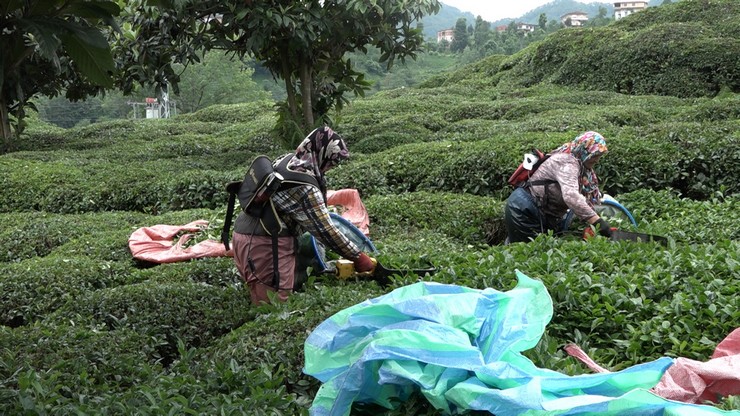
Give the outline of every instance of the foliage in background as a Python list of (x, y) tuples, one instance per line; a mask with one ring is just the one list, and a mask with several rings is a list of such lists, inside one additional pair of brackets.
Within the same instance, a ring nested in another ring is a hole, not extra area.
[(24, 1), (12, 0), (4, 2), (0, 12), (0, 25), (3, 31), (0, 41), (0, 119), (1, 153), (13, 150), (11, 126), (17, 138), (25, 127), (26, 107), (34, 108), (30, 102), (38, 93), (51, 97), (64, 93), (68, 99), (77, 100), (100, 93), (104, 87), (112, 87), (111, 73), (114, 69), (114, 64), (109, 46), (102, 31), (116, 26), (114, 19), (121, 11), (115, 1), (98, 0), (94, 1), (71, 0), (66, 2), (60, 7), (53, 3), (38, 1)]
[[(707, 360), (718, 342), (740, 323), (740, 248), (735, 224), (740, 223), (738, 94), (727, 89), (716, 97), (695, 99), (582, 90), (545, 83), (524, 87), (511, 85), (500, 68), (509, 57), (494, 56), (428, 80), (421, 87), (379, 92), (344, 109), (336, 127), (347, 139), (353, 156), (327, 176), (330, 188), (357, 186), (371, 216), (370, 233), (382, 263), (400, 268), (434, 264), (439, 272), (424, 279), (476, 288), (511, 289), (516, 268), (545, 283), (554, 301), (554, 314), (539, 345), (525, 353), (535, 365), (572, 375), (589, 373), (585, 367), (562, 351), (561, 346), (574, 341), (605, 367), (616, 370), (665, 356)], [(303, 374), (303, 342), (313, 328), (335, 312), (419, 280), (416, 276), (393, 276), (387, 288), (372, 282), (312, 274), (304, 286), (285, 303), (268, 306), (249, 305), (247, 290), (229, 256), (157, 265), (133, 259), (126, 241), (136, 228), (158, 224), (184, 224), (200, 218), (219, 224), (226, 201), (223, 184), (243, 177), (248, 163), (257, 154), (276, 156), (287, 151), (271, 130), (276, 118), (270, 101), (217, 106), (165, 120), (113, 121), (65, 130), (34, 120), (18, 151), (0, 157), (0, 222), (0, 360), (0, 414), (306, 414), (320, 382)], [(502, 203), (510, 191), (504, 181), (532, 145), (548, 150), (592, 128), (606, 136), (611, 152), (596, 166), (604, 188), (634, 213), (639, 230), (668, 237), (668, 245), (541, 236), (529, 244), (499, 245)], [(436, 415), (440, 412), (417, 393), (393, 410), (367, 405), (355, 405), (355, 414)], [(716, 406), (738, 410), (738, 398), (727, 397)]]
[(716, 96), (723, 88), (736, 93), (740, 91), (740, 69), (738, 31), (740, 24), (740, 3), (730, 0), (697, 0), (687, 1), (641, 11), (603, 28), (558, 31), (540, 43), (532, 45), (502, 64), (499, 69), (502, 82), (513, 82), (520, 85), (532, 85), (544, 81), (594, 90), (605, 90), (637, 95), (655, 94), (682, 97)]
[(177, 102), (177, 108), (179, 112), (190, 113), (217, 104), (232, 104), (265, 100), (270, 98), (266, 92), (259, 89), (252, 79), (253, 70), (250, 64), (236, 60), (219, 51), (214, 51), (205, 54), (200, 63), (196, 65), (191, 65), (185, 68), (180, 65), (175, 65), (175, 69), (182, 73), (180, 83), (180, 92), (174, 98)]
[[(180, 78), (173, 70), (172, 64), (180, 62), (190, 63), (198, 60), (197, 51), (219, 49), (239, 57), (253, 57), (275, 77), (285, 83), (287, 116), (279, 128), (284, 130), (297, 125), (302, 136), (324, 120), (329, 110), (343, 107), (349, 93), (361, 96), (368, 86), (363, 74), (355, 71), (345, 56), (347, 52), (365, 52), (367, 47), (377, 47), (383, 52), (379, 60), (391, 67), (396, 59), (403, 62), (407, 57), (414, 58), (423, 41), (420, 30), (411, 27), (424, 15), (436, 12), (440, 6), (437, 0), (381, 2), (370, 5), (363, 1), (327, 4), (311, 2), (295, 2), (285, 5), (259, 0), (244, 2), (207, 1), (161, 2), (157, 8), (147, 7), (146, 0), (127, 3), (123, 11), (124, 22), (130, 25), (129, 35), (117, 37), (114, 50), (120, 51), (120, 64), (129, 70), (123, 86), (124, 91), (131, 91), (131, 80), (146, 80), (162, 87), (169, 81), (177, 94)], [(143, 44), (137, 39), (148, 39)]]

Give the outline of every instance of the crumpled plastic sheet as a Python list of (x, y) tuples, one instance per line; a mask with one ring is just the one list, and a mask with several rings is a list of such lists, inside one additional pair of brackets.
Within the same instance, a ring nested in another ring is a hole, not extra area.
[[(170, 263), (208, 257), (234, 256), (232, 249), (227, 251), (221, 241), (210, 239), (203, 240), (189, 247), (184, 247), (195, 233), (207, 227), (209, 223), (207, 220), (199, 219), (184, 225), (171, 225), (161, 224), (140, 228), (134, 231), (129, 238), (128, 244), (133, 257), (137, 259), (159, 264)], [(369, 235), (369, 215), (356, 189), (328, 190), (327, 204), (342, 207), (341, 216), (349, 221), (365, 234)], [(173, 238), (182, 232), (185, 232), (175, 242)]]
[[(222, 242), (210, 239), (205, 240), (188, 247), (184, 245), (192, 238), (195, 233), (207, 227), (209, 222), (205, 220), (197, 220), (184, 225), (168, 225), (160, 224), (148, 227), (139, 228), (132, 233), (128, 240), (129, 248), (134, 258), (155, 263), (169, 263), (207, 257), (233, 256), (233, 250), (226, 251)], [(175, 242), (173, 238), (183, 231), (187, 232), (181, 235)]]
[(650, 392), (674, 361), (667, 357), (612, 373), (570, 376), (551, 370), (537, 367), (521, 353), (536, 346), (552, 316), (552, 301), (544, 285), (518, 271), (516, 288), (506, 292), (490, 289), (478, 290), (455, 285), (422, 282), (399, 288), (383, 296), (365, 301), (337, 313), (322, 323), (309, 335), (304, 345), (305, 360), (304, 372), (320, 380), (322, 384), (309, 411), (314, 416), (349, 416), (353, 402), (375, 403), (390, 409), (408, 399), (413, 392), (420, 392), (436, 408), (446, 415), (469, 410), (487, 411), (498, 416), (522, 415), (695, 415), (740, 414), (740, 412), (724, 412), (713, 407), (669, 401)]
[(358, 189), (347, 188), (338, 190), (327, 190), (327, 205), (332, 206), (340, 206), (342, 211), (337, 213), (349, 221), (365, 235), (369, 236), (369, 215), (360, 197)]
[[(686, 358), (677, 358), (672, 366), (665, 373), (658, 383), (651, 391), (664, 398), (688, 403), (715, 402), (722, 397), (740, 395), (740, 328), (737, 328), (718, 344), (710, 360), (703, 362)], [(570, 344), (564, 348), (568, 354), (578, 359), (594, 371), (603, 373), (610, 371), (596, 364), (581, 348), (574, 344)]]

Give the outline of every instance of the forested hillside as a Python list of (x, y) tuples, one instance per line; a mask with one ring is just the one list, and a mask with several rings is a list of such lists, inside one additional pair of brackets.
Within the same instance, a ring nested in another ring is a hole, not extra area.
[[(663, 372), (634, 381), (634, 366), (685, 358), (702, 363), (711, 360), (716, 348), (740, 323), (740, 69), (740, 6), (736, 0), (686, 0), (633, 15), (607, 27), (560, 31), (512, 56), (497, 55), (430, 78), (417, 87), (381, 91), (332, 113), (333, 128), (345, 137), (352, 157), (326, 175), (330, 189), (357, 188), (370, 217), (370, 237), (379, 250), (372, 254), (385, 266), (402, 270), (434, 264), (434, 275), (394, 274), (387, 285), (360, 277), (343, 280), (311, 268), (309, 280), (285, 303), (250, 305), (249, 292), (228, 255), (157, 264), (134, 258), (128, 244), (133, 231), (155, 225), (182, 225), (203, 219), (209, 224), (191, 235), (190, 244), (218, 238), (225, 218), (226, 182), (243, 179), (248, 163), (259, 154), (274, 157), (294, 150), (273, 132), (277, 118), (273, 100), (214, 106), (162, 120), (117, 120), (64, 130), (32, 119), (15, 151), (0, 156), (0, 304), (0, 413), (38, 415), (280, 415), (307, 415), (317, 397), (331, 401), (339, 383), (324, 383), (306, 373), (306, 339), (321, 323), (363, 325), (335, 343), (340, 345), (394, 312), (344, 319), (339, 313), (423, 282), (461, 292), (481, 291), (503, 297), (528, 289), (517, 285), (516, 271), (526, 274), (550, 301), (538, 313), (545, 328), (479, 369), (444, 367), (421, 359), (417, 339), (431, 340), (419, 331), (392, 348), (405, 358), (362, 367), (362, 375), (384, 385), (381, 394), (341, 395), (358, 401), (336, 414), (387, 415), (498, 414), (493, 405), (513, 414), (549, 414), (542, 405), (557, 395), (603, 400), (601, 411), (582, 414), (622, 415), (629, 408), (632, 413), (740, 415), (740, 391), (692, 404), (666, 399), (650, 391)], [(532, 147), (549, 150), (591, 129), (603, 134), (610, 149), (596, 167), (602, 189), (630, 210), (638, 225), (613, 220), (620, 228), (667, 237), (667, 243), (581, 239), (584, 224), (574, 224), (575, 234), (538, 236), (533, 242), (504, 245), (503, 206), (511, 190), (506, 180)], [(349, 359), (309, 363), (342, 374), (370, 346), (384, 343), (370, 337), (347, 350)], [(597, 375), (562, 349), (570, 343), (580, 346), (594, 361), (612, 372)], [(623, 377), (587, 390), (552, 393), (552, 385), (562, 381), (603, 380)], [(463, 328), (483, 320), (460, 304), (440, 310)], [(481, 401), (446, 393), (463, 383), (491, 396)], [(483, 357), (475, 334), (461, 332), (473, 356)], [(455, 357), (448, 344), (441, 343), (435, 359)], [(532, 381), (521, 375), (518, 365), (544, 377)]]
[(605, 27), (576, 30), (562, 30), (518, 53), (510, 59), (495, 61), (484, 70), (493, 85), (504, 84), (527, 86), (545, 82), (593, 90), (612, 91), (628, 94), (652, 94), (682, 97), (716, 96), (720, 91), (735, 92), (739, 91), (740, 55), (740, 2), (701, 0), (668, 5), (658, 8), (651, 8)]

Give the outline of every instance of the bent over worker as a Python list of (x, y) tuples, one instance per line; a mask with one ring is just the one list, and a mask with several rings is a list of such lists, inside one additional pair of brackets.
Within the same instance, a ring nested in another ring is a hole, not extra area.
[(527, 241), (550, 230), (558, 231), (561, 221), (567, 210), (571, 209), (576, 217), (598, 227), (601, 235), (610, 237), (612, 233), (610, 224), (595, 212), (592, 206), (600, 201), (601, 195), (594, 166), (608, 151), (604, 137), (597, 132), (589, 131), (564, 144), (551, 152), (550, 156), (539, 167), (524, 185), (514, 190), (507, 200), (504, 215), (508, 243)]
[(260, 224), (260, 220), (242, 211), (235, 222), (233, 239), (234, 259), (238, 270), (249, 286), (252, 304), (269, 302), (268, 292), (277, 290), (279, 299), (284, 302), (293, 290), (295, 278), (297, 237), (308, 232), (330, 249), (345, 258), (353, 261), (356, 272), (366, 272), (375, 268), (372, 259), (364, 253), (332, 224), (326, 204), (326, 183), (324, 174), (350, 155), (343, 138), (329, 127), (321, 127), (311, 132), (297, 148), (294, 154), (287, 154), (274, 162), (275, 171), (294, 176), (305, 175), (305, 183), (275, 192), (271, 198), (282, 226), (277, 241), (277, 260), (279, 276), (279, 283), (277, 289), (273, 282), (274, 270), (272, 238)]

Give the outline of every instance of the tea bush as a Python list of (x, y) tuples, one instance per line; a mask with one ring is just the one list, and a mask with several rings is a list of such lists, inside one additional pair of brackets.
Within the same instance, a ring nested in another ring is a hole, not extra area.
[(368, 210), (374, 233), (382, 235), (391, 230), (403, 230), (410, 232), (417, 230), (433, 230), (468, 244), (479, 245), (494, 241), (501, 243), (505, 237), (503, 225), (503, 204), (490, 198), (470, 195), (460, 195), (440, 193), (416, 192), (391, 196), (374, 196), (364, 201)]
[[(737, 274), (737, 260), (717, 264), (717, 259), (725, 256), (736, 257), (738, 243), (726, 241), (665, 251), (662, 246), (652, 243), (640, 243), (639, 249), (631, 242), (616, 243), (601, 239), (588, 242), (562, 240), (540, 235), (533, 243), (491, 247), (488, 251), (472, 254), (468, 260), (457, 258), (453, 265), (442, 269), (434, 279), (478, 288), (493, 287), (503, 290), (513, 286), (513, 267), (545, 282), (555, 305), (555, 314), (548, 328), (548, 334), (557, 338), (583, 341), (581, 346), (597, 348), (596, 361), (627, 366), (666, 354), (704, 360), (709, 358), (716, 343), (673, 343), (665, 332), (656, 333), (651, 323), (641, 329), (636, 329), (632, 323), (640, 322), (667, 321), (683, 326), (673, 330), (684, 335), (684, 340), (691, 334), (714, 334), (706, 339), (720, 340), (731, 332), (738, 317), (738, 300), (732, 295), (738, 288), (733, 276)], [(697, 297), (676, 307), (678, 299), (684, 299), (690, 293)], [(706, 295), (699, 288), (712, 286)], [(716, 317), (704, 316), (711, 310), (716, 312)], [(693, 301), (697, 307), (694, 311), (688, 308)], [(692, 327), (700, 322), (705, 328)]]
[(211, 286), (206, 284), (184, 281), (169, 283), (147, 281), (108, 289), (103, 289), (81, 294), (75, 302), (68, 302), (50, 318), (59, 321), (73, 320), (81, 323), (95, 326), (102, 325), (109, 330), (126, 328), (155, 337), (162, 342), (159, 351), (166, 364), (176, 358), (177, 341), (182, 340), (187, 347), (202, 347), (243, 324), (253, 314), (249, 307), (249, 299), (241, 285), (237, 288)]
[(0, 214), (0, 222), (9, 225), (0, 230), (0, 262), (16, 262), (38, 256), (45, 256), (74, 237), (68, 233), (68, 225), (62, 216), (54, 215), (49, 215), (45, 213), (36, 213), (27, 215), (7, 214)]
[(253, 102), (227, 105), (213, 105), (193, 113), (188, 113), (177, 116), (188, 121), (198, 121), (211, 123), (226, 124), (235, 124), (247, 122), (264, 117), (269, 118), (274, 117), (274, 103), (270, 101)]
[[(740, 323), (738, 292), (738, 187), (740, 170), (737, 73), (738, 3), (730, 0), (684, 0), (676, 4), (646, 10), (603, 28), (564, 30), (513, 56), (495, 56), (429, 79), (420, 87), (386, 91), (353, 102), (333, 117), (336, 130), (346, 138), (353, 157), (327, 174), (329, 189), (358, 188), (371, 218), (370, 231), (381, 265), (399, 269), (437, 267), (434, 275), (397, 274), (386, 287), (364, 279), (339, 280), (312, 270), (305, 285), (286, 302), (265, 306), (250, 305), (247, 289), (229, 256), (158, 265), (133, 259), (126, 242), (136, 228), (159, 224), (182, 225), (201, 218), (212, 223), (194, 239), (219, 238), (226, 201), (224, 183), (242, 178), (251, 159), (259, 153), (274, 157), (286, 152), (274, 130), (273, 102), (218, 106), (166, 120), (119, 120), (64, 131), (40, 124), (29, 127), (16, 152), (0, 156), (0, 219), (5, 224), (0, 239), (0, 414), (208, 414), (305, 415), (321, 383), (303, 373), (303, 343), (310, 332), (332, 314), (420, 279), (477, 288), (512, 289), (517, 269), (544, 282), (553, 300), (554, 314), (539, 344), (524, 353), (536, 365), (574, 375), (589, 371), (562, 351), (561, 346), (574, 341), (605, 367), (616, 370), (665, 356), (708, 360), (716, 344)], [(511, 190), (505, 181), (532, 147), (548, 151), (590, 129), (604, 133), (611, 152), (596, 166), (602, 187), (635, 215), (638, 231), (667, 236), (668, 245), (544, 235), (527, 244), (503, 245), (502, 207)], [(394, 410), (356, 403), (352, 414), (435, 415), (440, 413), (418, 392)], [(717, 406), (737, 410), (737, 401), (730, 396)], [(673, 66), (661, 67), (658, 57)]]
[(114, 262), (109, 262), (83, 256), (71, 257), (49, 256), (22, 261), (18, 263), (0, 263), (0, 318), (3, 325), (15, 327), (32, 323), (70, 302), (75, 302), (79, 297), (88, 292), (135, 283), (129, 266)]
[(309, 281), (303, 293), (294, 294), (287, 303), (274, 306), (262, 306), (263, 313), (221, 339), (206, 353), (205, 365), (195, 369), (196, 374), (212, 372), (208, 362), (226, 362), (233, 360), (249, 371), (265, 370), (282, 381), (286, 394), (294, 396), (297, 403), (304, 406), (310, 403), (319, 385), (318, 381), (301, 373), (303, 362), (303, 342), (311, 330), (327, 317), (346, 308), (382, 293), (381, 289), (377, 284), (368, 282), (347, 282), (335, 281), (320, 285)]
[(740, 199), (736, 196), (726, 197), (720, 196), (716, 199), (705, 201), (697, 201), (685, 198), (680, 198), (676, 195), (667, 191), (658, 192), (636, 191), (619, 197), (619, 201), (627, 206), (636, 207), (632, 211), (633, 215), (646, 223), (640, 226), (649, 231), (669, 236), (679, 241), (684, 241), (690, 243), (717, 242), (724, 239), (737, 240), (740, 236), (740, 229), (734, 225), (740, 221)]
[[(735, 99), (698, 100), (698, 107), (687, 100), (656, 97), (629, 97), (618, 94), (579, 93), (571, 97), (554, 88), (555, 96), (537, 96), (548, 89), (542, 86), (510, 92), (516, 100), (467, 101), (415, 115), (396, 115), (366, 127), (361, 124), (346, 129), (356, 142), (350, 146), (353, 157), (343, 168), (328, 172), (332, 187), (355, 187), (365, 195), (415, 191), (448, 191), (505, 198), (509, 190), (505, 181), (518, 164), (524, 152), (536, 147), (547, 151), (587, 130), (597, 130), (606, 136), (611, 152), (597, 168), (605, 187), (612, 195), (646, 187), (657, 190), (670, 187), (692, 198), (707, 199), (718, 189), (727, 194), (737, 193), (738, 175), (738, 126), (732, 117)], [(129, 141), (112, 140), (107, 149), (65, 150), (14, 153), (0, 158), (0, 164), (7, 173), (0, 181), (4, 197), (0, 205), (1, 212), (40, 210), (63, 213), (76, 213), (119, 210), (159, 213), (182, 209), (220, 207), (226, 202), (225, 182), (242, 178), (250, 160), (259, 153), (274, 157), (283, 153), (263, 127), (231, 128), (199, 136), (184, 131), (191, 122), (184, 123), (179, 131), (174, 120), (165, 128), (177, 134)], [(402, 91), (391, 98), (406, 106), (414, 95)], [(81, 128), (70, 133), (79, 139), (99, 140)], [(477, 114), (474, 119), (461, 118), (459, 111)], [(362, 109), (353, 109), (346, 118), (359, 117)], [(121, 164), (118, 160), (139, 160), (137, 164)], [(712, 118), (709, 113), (725, 114)], [(161, 174), (170, 170), (174, 175)]]
[(736, 2), (729, 0), (687, 2), (671, 5), (669, 13), (662, 10), (649, 10), (605, 27), (559, 31), (515, 55), (500, 65), (501, 76), (514, 84), (529, 86), (545, 81), (597, 90), (609, 90), (637, 95), (654, 94), (688, 97), (716, 96), (723, 87), (735, 92), (740, 91), (740, 80), (737, 75), (740, 68), (736, 57), (740, 51), (736, 33), (740, 20)]
[[(162, 370), (158, 348), (160, 342), (155, 337), (128, 329), (120, 329), (108, 331), (98, 327), (88, 328), (76, 326), (74, 322), (63, 324), (41, 322), (30, 326), (11, 329), (0, 326), (0, 376), (4, 381), (0, 390), (0, 395), (9, 394), (11, 389), (18, 389), (25, 374), (30, 371), (54, 374), (55, 382), (62, 386), (62, 394), (73, 392), (95, 396), (101, 388), (112, 391), (124, 391), (148, 380), (153, 374)], [(11, 400), (0, 400), (0, 411), (5, 414), (13, 414), (2, 406)]]

